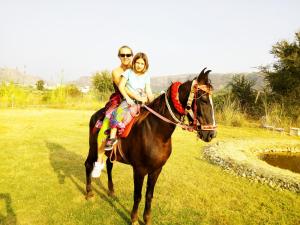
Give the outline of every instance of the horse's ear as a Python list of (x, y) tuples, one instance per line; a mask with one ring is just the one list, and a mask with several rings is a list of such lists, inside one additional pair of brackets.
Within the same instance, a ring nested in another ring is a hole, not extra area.
[(200, 73), (201, 74), (199, 74), (197, 79), (198, 83), (202, 84), (206, 84), (208, 81), (208, 75), (211, 71), (212, 70), (204, 71), (206, 70), (206, 66)]
[(208, 78), (208, 74), (212, 71), (210, 70), (209, 70), (205, 72), (205, 74)]

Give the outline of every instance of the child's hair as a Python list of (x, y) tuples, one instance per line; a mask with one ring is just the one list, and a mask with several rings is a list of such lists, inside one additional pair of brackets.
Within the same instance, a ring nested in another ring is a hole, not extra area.
[(136, 53), (132, 61), (132, 67), (135, 73), (136, 72), (137, 72), (135, 68), (135, 64), (138, 59), (142, 58), (144, 60), (145, 64), (145, 66), (142, 72), (140, 73), (144, 73), (147, 72), (148, 68), (149, 68), (149, 64), (147, 55), (145, 53), (139, 52), (140, 53)]
[(120, 56), (120, 53), (123, 48), (126, 48), (130, 50), (132, 55), (133, 55), (133, 51), (132, 50), (129, 46), (125, 45), (124, 45), (120, 47), (118, 51), (118, 56)]

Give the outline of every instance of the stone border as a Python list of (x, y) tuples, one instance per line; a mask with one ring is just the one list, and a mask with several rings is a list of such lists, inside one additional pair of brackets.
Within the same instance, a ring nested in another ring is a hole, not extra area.
[(288, 145), (291, 152), (300, 152), (299, 142), (288, 141), (290, 142), (288, 144), (284, 142), (268, 140), (268, 141), (262, 139), (253, 141), (247, 140), (235, 140), (231, 142), (219, 142), (213, 145), (206, 146), (203, 150), (204, 158), (214, 164), (218, 165), (224, 169), (243, 177), (246, 177), (252, 181), (265, 183), (274, 188), (280, 188), (287, 189), (300, 194), (300, 174), (294, 173), (288, 170), (278, 168), (274, 167), (259, 159), (258, 154), (260, 153), (284, 151), (284, 147), (279, 147)]

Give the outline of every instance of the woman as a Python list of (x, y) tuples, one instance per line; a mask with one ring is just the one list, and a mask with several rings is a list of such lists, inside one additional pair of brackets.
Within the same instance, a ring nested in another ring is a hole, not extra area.
[[(113, 111), (120, 103), (123, 98), (123, 97), (119, 90), (118, 86), (120, 82), (121, 78), (121, 74), (123, 74), (127, 69), (131, 68), (131, 64), (133, 53), (132, 49), (125, 45), (119, 48), (118, 52), (118, 56), (120, 60), (121, 64), (121, 65), (114, 69), (112, 72), (113, 88), (114, 86), (115, 91), (110, 97), (110, 99), (103, 109), (100, 110), (98, 114), (97, 122), (95, 126), (96, 129), (102, 127), (102, 121), (107, 113), (109, 113)], [(104, 145), (98, 147), (98, 156), (98, 160), (94, 163), (94, 167), (92, 173), (92, 177), (99, 177), (102, 169), (104, 168), (104, 164), (102, 161), (103, 156), (99, 156), (101, 154), (103, 154), (104, 150), (103, 152)]]
[[(137, 53), (134, 57), (132, 61), (132, 69), (127, 69), (122, 75), (119, 84), (119, 92), (123, 95), (124, 99), (118, 107), (106, 114), (101, 128), (98, 135), (98, 144), (103, 146), (105, 142), (105, 150), (110, 150), (114, 147), (112, 146), (117, 143), (116, 137), (118, 129), (123, 130), (130, 120), (128, 118), (132, 117), (132, 111), (136, 111), (137, 106), (136, 101), (144, 103), (148, 101), (150, 102), (153, 100), (153, 96), (150, 85), (150, 76), (146, 73), (149, 67), (148, 59), (145, 53)], [(102, 170), (104, 166), (103, 160), (104, 150), (98, 156), (98, 161), (102, 162)], [(110, 126), (110, 137), (107, 139), (108, 134), (107, 133)]]

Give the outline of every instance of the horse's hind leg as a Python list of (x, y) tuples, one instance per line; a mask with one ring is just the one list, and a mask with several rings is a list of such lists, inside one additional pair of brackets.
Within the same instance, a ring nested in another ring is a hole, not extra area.
[(151, 204), (153, 196), (154, 188), (159, 175), (162, 169), (163, 168), (160, 168), (151, 173), (149, 175), (148, 173), (147, 185), (146, 196), (145, 207), (143, 217), (145, 224), (147, 225), (151, 224)]
[(86, 199), (93, 197), (93, 195), (91, 183), (91, 174), (93, 167), (93, 165), (86, 161), (85, 163), (86, 171)]
[(108, 178), (108, 186), (109, 192), (107, 193), (111, 196), (114, 196), (114, 187), (112, 179), (112, 173), (113, 163), (109, 160), (111, 159), (107, 158), (106, 163), (107, 172)]
[(91, 181), (92, 180), (91, 175), (93, 169), (93, 165), (95, 161), (97, 161), (98, 154), (97, 147), (97, 143), (96, 136), (90, 133), (89, 146), (90, 144), (88, 156), (85, 162), (86, 174), (86, 199), (93, 197)]
[(144, 175), (143, 175), (137, 172), (139, 171), (134, 170), (134, 203), (133, 208), (131, 214), (131, 220), (132, 224), (138, 224), (138, 207), (141, 200), (141, 195), (144, 178)]

